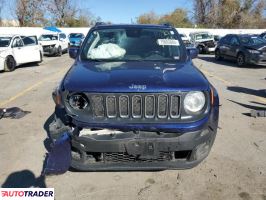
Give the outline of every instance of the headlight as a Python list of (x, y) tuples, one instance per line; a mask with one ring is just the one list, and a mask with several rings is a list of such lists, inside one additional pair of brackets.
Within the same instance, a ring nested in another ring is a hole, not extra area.
[(184, 107), (186, 112), (191, 113), (196, 113), (202, 110), (206, 102), (204, 93), (199, 91), (192, 91), (194, 92), (190, 92), (185, 96), (184, 103)]
[(70, 106), (75, 109), (80, 110), (84, 109), (88, 106), (89, 102), (85, 96), (86, 95), (79, 94), (75, 94), (71, 96), (70, 95), (69, 102)]
[(248, 49), (249, 53), (254, 54), (260, 54), (260, 51), (256, 50), (249, 50)]

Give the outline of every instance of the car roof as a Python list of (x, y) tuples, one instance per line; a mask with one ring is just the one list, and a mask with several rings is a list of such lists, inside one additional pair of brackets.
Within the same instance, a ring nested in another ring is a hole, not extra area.
[(19, 36), (21, 35), (13, 34), (0, 34), (0, 37), (12, 37)]
[(110, 24), (112, 25), (108, 24), (99, 24), (101, 25), (97, 25), (92, 28), (101, 28), (105, 29), (106, 27), (106, 29), (117, 28), (153, 28), (157, 29), (155, 28), (166, 29), (173, 29), (173, 27), (169, 25), (165, 24), (167, 25), (162, 24), (164, 25), (147, 24)]

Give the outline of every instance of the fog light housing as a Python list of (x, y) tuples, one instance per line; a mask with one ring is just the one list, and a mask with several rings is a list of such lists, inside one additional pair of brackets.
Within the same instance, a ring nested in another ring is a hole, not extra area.
[(194, 155), (196, 160), (205, 158), (208, 154), (210, 150), (210, 146), (209, 142), (205, 142), (197, 146), (194, 153), (196, 155)]

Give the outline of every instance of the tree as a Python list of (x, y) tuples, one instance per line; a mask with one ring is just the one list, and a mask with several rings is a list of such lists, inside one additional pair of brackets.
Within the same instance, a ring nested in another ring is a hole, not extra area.
[(137, 23), (142, 24), (157, 24), (159, 23), (159, 19), (160, 17), (152, 11), (151, 11), (147, 13), (145, 13), (141, 15), (137, 18)]
[(258, 28), (262, 27), (265, 20), (263, 13), (265, 9), (266, 0), (194, 0), (195, 20), (197, 24), (201, 27), (216, 28)]
[(186, 11), (182, 9), (178, 8), (172, 12), (161, 17), (159, 21), (161, 24), (164, 23), (168, 23), (175, 27), (181, 27), (179, 28), (187, 27), (191, 27), (192, 25), (191, 21), (189, 19)]
[(137, 23), (142, 24), (159, 24), (168, 23), (175, 27), (191, 27), (192, 24), (188, 17), (187, 12), (184, 10), (179, 8), (177, 9), (176, 9), (172, 12), (169, 13), (162, 16), (157, 15), (157, 14), (152, 11), (141, 15), (137, 18)]
[(44, 10), (45, 10), (43, 5), (44, 5), (45, 0), (17, 0), (16, 7), (16, 15), (20, 26), (42, 26), (46, 21), (44, 15)]
[(61, 27), (86, 27), (94, 24), (96, 20), (99, 20), (99, 17), (97, 18), (88, 10), (76, 7), (76, 2), (73, 0), (47, 0), (49, 1), (48, 6), (48, 10), (50, 13), (51, 19), (54, 23), (50, 25), (55, 25)]

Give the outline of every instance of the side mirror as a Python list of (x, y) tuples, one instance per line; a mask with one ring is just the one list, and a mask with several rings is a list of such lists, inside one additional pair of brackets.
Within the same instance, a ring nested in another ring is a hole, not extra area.
[(197, 58), (199, 52), (197, 48), (193, 47), (187, 47), (187, 52), (190, 58), (192, 59)]
[(76, 58), (78, 55), (80, 48), (78, 47), (70, 47), (69, 50), (69, 56), (74, 59), (76, 59)]

